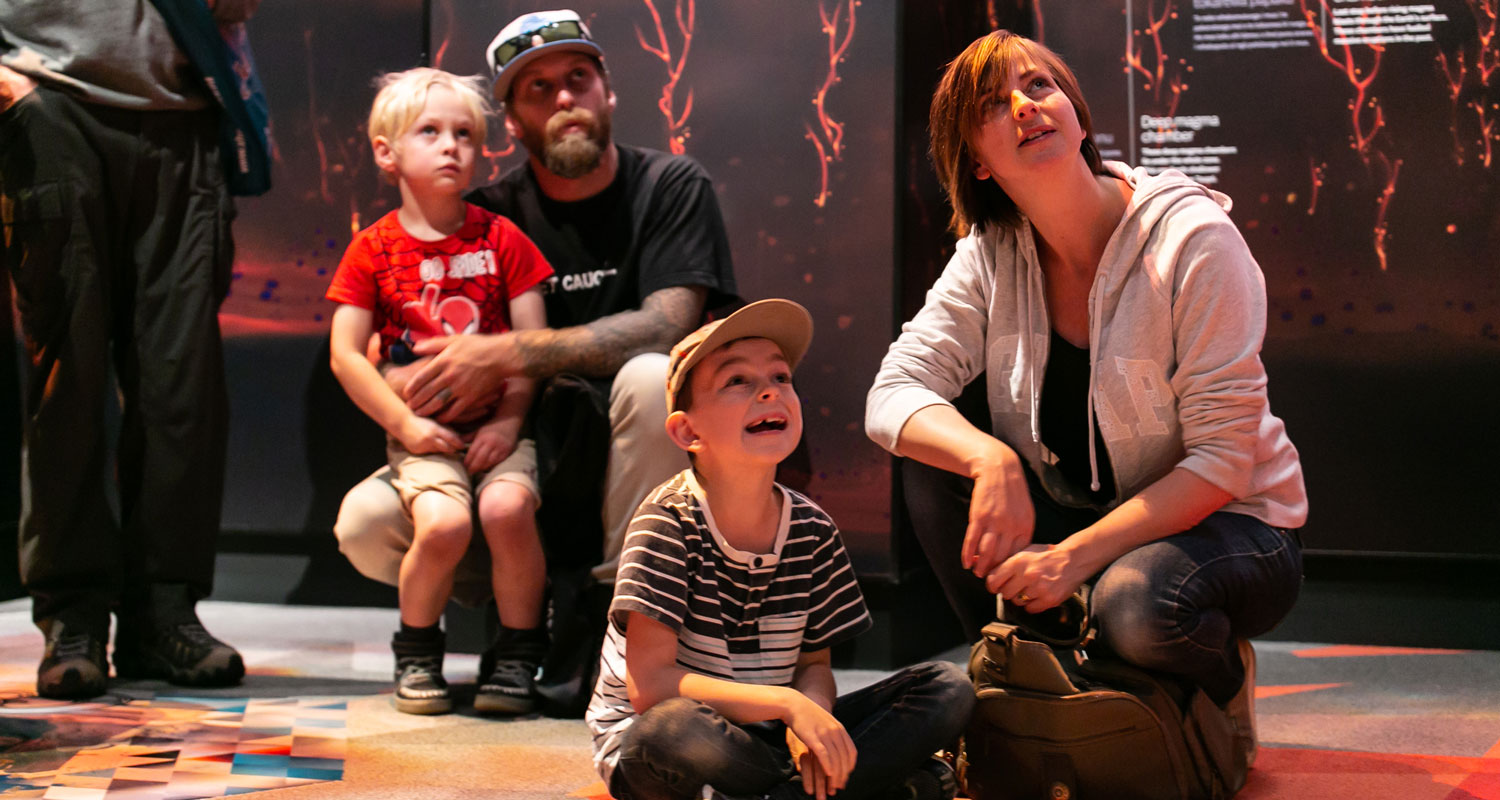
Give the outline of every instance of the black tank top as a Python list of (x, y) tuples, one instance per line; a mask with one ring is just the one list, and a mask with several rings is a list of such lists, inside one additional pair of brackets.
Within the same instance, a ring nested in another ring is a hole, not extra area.
[(1039, 428), (1043, 444), (1058, 458), (1057, 467), (1065, 478), (1076, 488), (1087, 493), (1095, 503), (1104, 504), (1114, 499), (1115, 490), (1112, 468), (1096, 418), (1093, 431), (1101, 487), (1098, 492), (1090, 491), (1091, 474), (1087, 441), (1084, 434), (1087, 416), (1089, 365), (1089, 349), (1074, 346), (1053, 329), (1039, 410)]

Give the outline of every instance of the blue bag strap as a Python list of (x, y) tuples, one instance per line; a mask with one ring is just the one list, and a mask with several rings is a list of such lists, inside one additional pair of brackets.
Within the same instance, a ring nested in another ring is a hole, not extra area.
[(201, 74), (208, 90), (223, 111), (220, 126), (220, 147), (230, 191), (236, 195), (260, 195), (270, 188), (270, 149), (269, 108), (254, 66), (244, 25), (238, 24), (219, 28), (204, 0), (151, 0), (164, 19), (175, 42)]

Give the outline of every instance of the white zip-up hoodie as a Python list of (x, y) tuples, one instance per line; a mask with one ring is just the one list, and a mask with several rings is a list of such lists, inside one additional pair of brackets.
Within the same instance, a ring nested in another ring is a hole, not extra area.
[[(1089, 296), (1090, 403), (1078, 414), (1078, 425), (1086, 425), (1095, 489), (1100, 480), (1092, 430), (1096, 420), (1114, 469), (1116, 505), (1180, 466), (1233, 496), (1223, 510), (1251, 515), (1274, 527), (1297, 528), (1306, 520), (1307, 502), (1298, 453), (1268, 405), (1265, 370), (1259, 356), (1266, 325), (1265, 279), (1228, 215), (1230, 200), (1172, 169), (1155, 176), (1116, 162), (1105, 162), (1109, 173), (1127, 181), (1135, 191), (1105, 250)], [(1070, 488), (1054, 465), (1056, 459), (1040, 441), (1038, 413), (1050, 339), (1043, 278), (1030, 223), (1023, 218), (1018, 228), (996, 225), (964, 237), (916, 316), (889, 349), (867, 398), (866, 429), (875, 443), (900, 456), (896, 440), (907, 420), (922, 407), (949, 403), (977, 374), (986, 373), (993, 434), (1018, 452), (1054, 498), (1069, 506), (1088, 506), (1088, 496)]]

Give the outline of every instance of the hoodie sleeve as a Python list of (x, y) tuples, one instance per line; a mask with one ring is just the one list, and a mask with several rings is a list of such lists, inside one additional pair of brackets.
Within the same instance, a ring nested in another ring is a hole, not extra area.
[(1266, 295), (1263, 275), (1238, 230), (1223, 213), (1214, 208), (1212, 218), (1197, 224), (1182, 244), (1173, 281), (1173, 335), (1178, 365), (1171, 381), (1178, 399), (1185, 457), (1178, 465), (1239, 498), (1250, 495), (1261, 421), (1267, 415), (1267, 377), (1259, 355), (1266, 328)]
[(887, 450), (898, 455), (897, 440), (907, 420), (920, 409), (933, 405), (948, 405), (984, 368), (989, 302), (993, 287), (993, 272), (981, 248), (994, 246), (993, 238), (971, 235), (959, 241), (955, 253), (927, 295), (923, 307), (914, 318), (903, 326), (901, 334), (888, 350), (867, 397), (865, 421), (868, 437)]

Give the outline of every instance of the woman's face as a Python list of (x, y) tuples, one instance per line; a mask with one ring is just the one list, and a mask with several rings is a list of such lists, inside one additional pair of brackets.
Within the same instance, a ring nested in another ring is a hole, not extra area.
[(1045, 173), (1048, 169), (1080, 156), (1083, 133), (1075, 108), (1046, 68), (1026, 59), (1013, 64), (1009, 74), (981, 103), (981, 124), (971, 142), (977, 164), (974, 175), (981, 180), (993, 179), (1008, 193), (1010, 187)]

